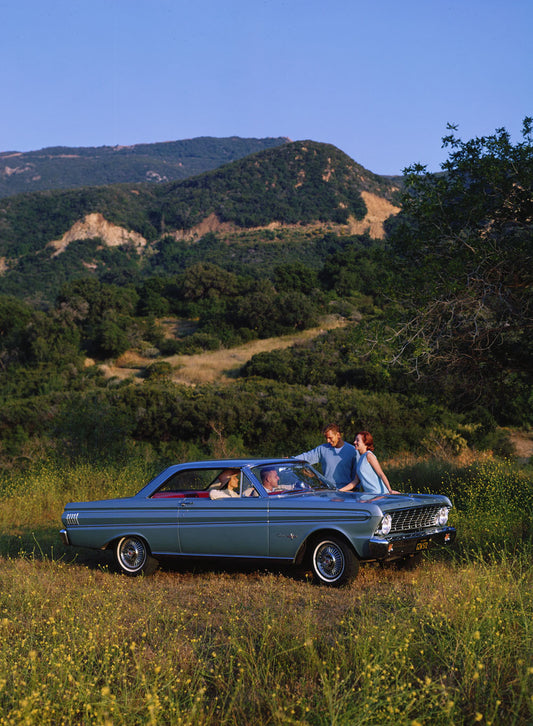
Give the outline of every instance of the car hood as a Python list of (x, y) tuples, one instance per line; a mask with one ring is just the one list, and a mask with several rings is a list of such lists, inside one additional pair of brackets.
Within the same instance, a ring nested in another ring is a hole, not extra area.
[(384, 513), (402, 509), (434, 505), (443, 506), (451, 506), (451, 502), (445, 495), (421, 494), (377, 495), (368, 493), (335, 491), (323, 489), (316, 491), (291, 492), (287, 494), (274, 495), (270, 497), (270, 501), (286, 502), (293, 500), (306, 500), (309, 505), (314, 501), (314, 505), (325, 506), (327, 501), (331, 505), (344, 508), (363, 509), (375, 513), (379, 510)]
[(361, 503), (375, 504), (384, 512), (395, 511), (393, 510), (433, 505), (448, 506), (452, 506), (450, 501), (445, 495), (425, 494), (415, 494), (383, 495), (361, 494), (355, 495)]

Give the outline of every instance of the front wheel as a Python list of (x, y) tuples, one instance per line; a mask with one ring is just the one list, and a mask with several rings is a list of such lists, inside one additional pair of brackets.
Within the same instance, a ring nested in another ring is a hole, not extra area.
[(137, 536), (125, 536), (120, 539), (116, 545), (115, 550), (115, 558), (119, 567), (123, 573), (132, 576), (143, 574), (147, 575), (151, 574), (156, 570), (158, 565), (157, 560), (151, 557), (147, 544), (143, 539)]
[(311, 554), (311, 564), (315, 581), (324, 584), (337, 587), (347, 584), (356, 577), (359, 567), (359, 562), (353, 550), (342, 539), (335, 537), (326, 537), (315, 540)]

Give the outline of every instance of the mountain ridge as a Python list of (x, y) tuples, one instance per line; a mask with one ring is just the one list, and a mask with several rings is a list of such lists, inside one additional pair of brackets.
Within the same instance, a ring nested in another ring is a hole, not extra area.
[(62, 189), (118, 183), (159, 183), (184, 179), (218, 167), (261, 150), (281, 145), (290, 141), (287, 137), (245, 138), (234, 136), (221, 138), (213, 137), (196, 137), (192, 139), (138, 144), (94, 147), (71, 147), (57, 146), (24, 152), (16, 151), (0, 151), (0, 198), (27, 192)]
[(0, 292), (24, 296), (26, 290), (47, 285), (47, 296), (53, 297), (61, 283), (81, 274), (107, 277), (110, 269), (122, 279), (120, 270), (137, 275), (183, 270), (197, 254), (189, 246), (205, 239), (205, 254), (213, 254), (212, 244), (216, 242), (219, 261), (224, 262), (223, 245), (232, 245), (232, 255), (245, 259), (250, 270), (255, 250), (261, 248), (261, 259), (271, 261), (277, 253), (280, 265), (288, 253), (272, 251), (272, 243), (284, 241), (308, 246), (329, 233), (342, 237), (363, 234), (384, 238), (384, 221), (399, 211), (397, 200), (400, 187), (390, 179), (373, 174), (334, 146), (308, 140), (288, 143), (260, 151), (185, 180), (162, 183), (117, 184), (27, 193), (0, 199)]

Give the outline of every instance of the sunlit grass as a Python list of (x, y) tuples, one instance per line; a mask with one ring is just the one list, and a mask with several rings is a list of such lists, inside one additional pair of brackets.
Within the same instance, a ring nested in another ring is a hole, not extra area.
[(2, 561), (0, 568), (0, 673), (0, 724), (202, 723), (437, 724), (474, 723), (477, 717), (485, 723), (527, 723), (532, 716), (531, 688), (533, 670), (531, 629), (532, 605), (530, 563), (472, 563), (458, 567), (431, 561), (414, 574), (368, 567), (355, 585), (340, 591), (330, 591), (277, 574), (160, 571), (152, 578), (133, 580), (105, 571), (57, 562), (19, 558)]
[(459, 471), (446, 470), (440, 479), (458, 505), (453, 518), (460, 534), (457, 549), (429, 557), (415, 573), (368, 565), (350, 587), (340, 590), (316, 587), (304, 579), (272, 571), (163, 568), (150, 578), (128, 579), (105, 565), (106, 559), (74, 559), (62, 548), (57, 533), (64, 501), (131, 495), (155, 473), (137, 462), (128, 467), (46, 466), (23, 478), (12, 476), (1, 483), (0, 515), (3, 525), (0, 565), (0, 724), (129, 724), (308, 724), (430, 726), (466, 724), (527, 724), (533, 722), (533, 604), (531, 544), (524, 515), (531, 503), (532, 477), (506, 462), (489, 462)]
[(475, 553), (495, 554), (505, 552), (521, 551), (525, 548), (530, 552), (533, 539), (533, 469), (517, 466), (514, 462), (485, 456), (462, 466), (438, 460), (429, 460), (406, 466), (397, 465), (392, 471), (391, 480), (395, 486), (403, 491), (414, 491), (440, 493), (448, 495), (454, 506), (450, 522), (460, 530), (458, 549), (466, 555)]

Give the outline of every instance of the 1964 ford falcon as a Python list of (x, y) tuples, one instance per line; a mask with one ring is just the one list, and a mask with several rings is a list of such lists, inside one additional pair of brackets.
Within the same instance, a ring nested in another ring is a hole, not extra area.
[(377, 495), (339, 491), (306, 462), (294, 459), (242, 459), (185, 463), (169, 467), (132, 497), (100, 501), (67, 503), (63, 514), (61, 536), (65, 544), (97, 549), (113, 549), (120, 570), (130, 575), (148, 574), (156, 568), (158, 558), (179, 557), (239, 558), (290, 562), (299, 565), (309, 565), (317, 582), (335, 586), (344, 584), (356, 576), (360, 562), (387, 561), (413, 562), (426, 550), (437, 544), (450, 544), (455, 538), (455, 529), (447, 525), (451, 503), (446, 496), (424, 494)]

